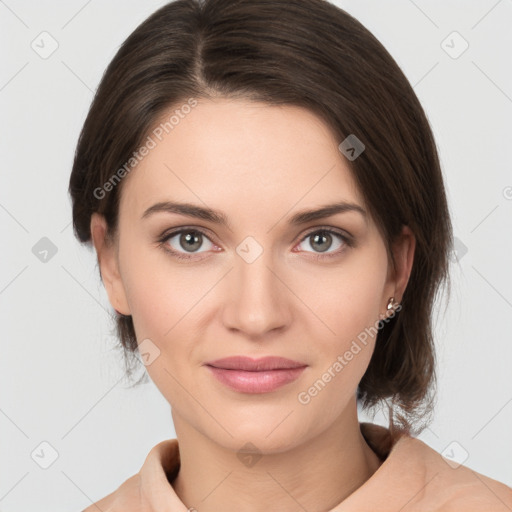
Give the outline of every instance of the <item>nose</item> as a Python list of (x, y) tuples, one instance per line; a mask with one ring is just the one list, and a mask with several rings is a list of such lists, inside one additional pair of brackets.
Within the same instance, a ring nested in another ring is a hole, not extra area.
[(290, 292), (285, 284), (286, 277), (273, 267), (270, 255), (264, 251), (256, 260), (249, 263), (237, 255), (235, 261), (233, 270), (228, 274), (225, 284), (227, 291), (227, 297), (223, 311), (223, 323), (227, 329), (242, 333), (248, 338), (260, 340), (272, 331), (283, 330), (289, 325), (291, 317), (290, 306)]

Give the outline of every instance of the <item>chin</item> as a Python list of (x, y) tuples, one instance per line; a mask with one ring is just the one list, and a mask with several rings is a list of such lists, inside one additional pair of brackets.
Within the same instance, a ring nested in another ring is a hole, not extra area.
[(293, 409), (280, 407), (278, 414), (269, 412), (266, 415), (260, 412), (243, 421), (237, 420), (223, 424), (232, 437), (223, 430), (219, 437), (219, 430), (215, 431), (217, 435), (211, 436), (217, 443), (233, 451), (237, 452), (248, 443), (255, 446), (257, 450), (263, 454), (280, 453), (294, 448), (311, 437), (307, 422), (301, 420)]

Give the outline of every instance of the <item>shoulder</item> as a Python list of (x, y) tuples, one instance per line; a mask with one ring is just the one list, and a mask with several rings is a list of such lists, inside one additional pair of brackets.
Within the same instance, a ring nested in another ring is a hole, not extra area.
[[(458, 464), (442, 455), (424, 442), (396, 429), (393, 433), (388, 429), (378, 425), (363, 423), (360, 428), (367, 442), (383, 462), (369, 480), (348, 499), (346, 507), (339, 510), (377, 510), (409, 512), (427, 511), (432, 512), (489, 512), (510, 512), (512, 508), (512, 489), (503, 483), (483, 475), (466, 466)], [(384, 502), (386, 508), (381, 508)]]
[(99, 509), (103, 512), (118, 512), (137, 511), (142, 510), (139, 505), (141, 501), (140, 490), (140, 474), (136, 474), (129, 478), (113, 492), (86, 508), (81, 512), (98, 512)]
[[(464, 510), (468, 512), (475, 511), (512, 511), (512, 489), (503, 483), (483, 475), (466, 466), (455, 463), (442, 455), (421, 440), (409, 437), (401, 440), (396, 447), (397, 458), (409, 457), (410, 465), (409, 469), (416, 478), (417, 491), (405, 510), (417, 510), (422, 507), (426, 510), (440, 510), (447, 512)], [(389, 457), (394, 457), (392, 451)]]
[(83, 512), (143, 512), (160, 509), (160, 506), (152, 506), (156, 503), (160, 504), (162, 500), (177, 499), (169, 482), (176, 476), (180, 465), (179, 447), (177, 439), (169, 439), (160, 442), (151, 449), (138, 473), (129, 478), (113, 492), (82, 511)]

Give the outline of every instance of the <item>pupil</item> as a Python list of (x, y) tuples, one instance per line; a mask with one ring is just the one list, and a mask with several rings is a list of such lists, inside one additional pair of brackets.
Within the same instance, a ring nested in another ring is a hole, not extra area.
[(181, 238), (180, 242), (185, 241), (185, 244), (181, 244), (183, 248), (188, 249), (197, 249), (201, 246), (200, 240), (200, 236), (197, 235), (199, 234), (190, 234), (193, 232), (190, 232), (186, 234), (181, 236)]
[(325, 252), (330, 244), (329, 243), (328, 246), (321, 247), (323, 246), (318, 247), (314, 247), (316, 243), (317, 244), (322, 242), (328, 241), (332, 238), (330, 234), (326, 233), (321, 233), (323, 234), (318, 234), (313, 237), (313, 241), (311, 245), (315, 248), (316, 248), (321, 252)]

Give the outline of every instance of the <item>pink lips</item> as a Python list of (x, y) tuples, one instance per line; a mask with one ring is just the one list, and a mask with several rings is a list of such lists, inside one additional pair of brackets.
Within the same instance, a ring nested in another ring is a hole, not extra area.
[(271, 356), (258, 359), (253, 359), (243, 356), (236, 356), (212, 361), (205, 364), (218, 380), (236, 391), (248, 393), (263, 393), (272, 391), (298, 378), (307, 365), (284, 358)]

